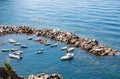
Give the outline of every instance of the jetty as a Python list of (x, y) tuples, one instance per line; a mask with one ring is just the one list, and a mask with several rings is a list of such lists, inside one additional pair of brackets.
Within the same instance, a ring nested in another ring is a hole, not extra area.
[(38, 36), (42, 36), (48, 38), (53, 39), (57, 41), (63, 42), (74, 47), (79, 47), (84, 50), (98, 56), (108, 56), (106, 55), (112, 56), (116, 54), (118, 50), (117, 49), (113, 49), (109, 47), (101, 45), (99, 43), (97, 40), (88, 38), (84, 38), (76, 35), (71, 32), (68, 32), (59, 30), (43, 29), (38, 29), (27, 26), (21, 25), (23, 26), (14, 26), (0, 25), (0, 36), (8, 34), (34, 34)]

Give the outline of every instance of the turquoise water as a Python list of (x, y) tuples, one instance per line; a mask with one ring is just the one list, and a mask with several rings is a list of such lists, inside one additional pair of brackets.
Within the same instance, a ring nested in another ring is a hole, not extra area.
[[(100, 44), (108, 46), (112, 48), (120, 50), (120, 1), (118, 0), (0, 0), (0, 24), (7, 25), (26, 25), (37, 28), (38, 28), (61, 29), (66, 31), (70, 31), (78, 35), (83, 37), (87, 37), (97, 39), (100, 43)], [(120, 55), (118, 55), (110, 57), (109, 56), (103, 57), (98, 57), (84, 51), (80, 49), (79, 48), (74, 51), (75, 56), (73, 60), (64, 62), (60, 61), (60, 57), (64, 55), (67, 52), (63, 51), (59, 51), (61, 47), (66, 45), (62, 43), (59, 43), (58, 47), (54, 48), (50, 48), (50, 46), (47, 46), (47, 47), (42, 44), (38, 43), (33, 40), (29, 41), (27, 39), (27, 35), (7, 35), (0, 37), (0, 42), (5, 42), (5, 45), (0, 45), (0, 49), (5, 48), (10, 48), (14, 47), (13, 45), (9, 44), (8, 40), (9, 38), (13, 38), (19, 41), (20, 43), (28, 45), (28, 49), (20, 49), (24, 51), (23, 55), (23, 59), (20, 61), (15, 60), (11, 59), (8, 57), (8, 53), (4, 53), (0, 51), (0, 64), (1, 66), (3, 61), (9, 61), (10, 63), (15, 69), (17, 73), (26, 77), (30, 74), (37, 74), (42, 72), (49, 73), (58, 73), (62, 74), (65, 79), (120, 79)], [(34, 52), (35, 52), (41, 48), (42, 47), (46, 48), (45, 49), (44, 53), (39, 55), (35, 55)], [(53, 43), (56, 41), (48, 39), (49, 41)], [(19, 45), (18, 47), (15, 48), (19, 48)], [(36, 38), (36, 36), (33, 37)], [(46, 39), (48, 38), (43, 38)]]

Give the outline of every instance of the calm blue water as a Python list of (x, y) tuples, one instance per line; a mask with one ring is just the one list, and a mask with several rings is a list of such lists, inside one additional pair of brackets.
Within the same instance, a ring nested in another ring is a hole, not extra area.
[[(80, 36), (85, 37), (93, 38), (97, 39), (100, 43), (100, 44), (108, 46), (112, 48), (120, 50), (120, 0), (0, 0), (0, 24), (7, 25), (26, 25), (37, 28), (46, 28), (55, 29), (53, 28), (60, 29), (70, 31)], [(42, 44), (38, 43), (33, 40), (29, 41), (27, 39), (27, 35), (7, 35), (0, 37), (0, 42), (5, 42), (5, 45), (0, 45), (0, 49), (5, 48), (11, 48), (16, 47), (10, 44), (9, 44), (8, 40), (9, 38), (13, 38), (19, 41), (20, 43), (28, 45), (28, 49), (19, 49), (24, 51), (23, 55), (23, 59), (20, 61), (15, 60), (8, 58), (8, 53), (10, 52), (4, 53), (0, 51), (0, 65), (2, 65), (3, 61), (9, 61), (10, 63), (15, 69), (17, 73), (26, 77), (30, 74), (37, 74), (42, 72), (49, 73), (59, 73), (63, 75), (64, 79), (120, 79), (120, 55), (109, 57), (110, 56), (104, 57), (98, 57), (88, 53), (77, 48), (74, 52), (75, 56), (73, 60), (63, 62), (59, 60), (61, 56), (62, 56), (67, 52), (63, 51), (59, 51), (61, 47), (66, 45), (62, 43), (59, 43), (58, 47), (54, 48), (50, 48), (50, 46), (47, 47)], [(36, 55), (33, 53), (35, 52), (41, 48), (41, 47), (45, 48), (44, 54)], [(56, 41), (48, 39), (49, 41), (53, 43)], [(15, 48), (20, 48), (19, 46)], [(34, 38), (36, 38), (35, 35)], [(48, 38), (43, 38), (46, 39)]]

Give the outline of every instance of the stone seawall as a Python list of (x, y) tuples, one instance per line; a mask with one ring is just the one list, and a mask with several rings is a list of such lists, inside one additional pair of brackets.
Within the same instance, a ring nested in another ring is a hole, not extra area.
[(16, 26), (12, 26), (0, 25), (0, 35), (11, 34), (24, 34), (22, 33), (27, 34), (36, 34), (38, 36), (42, 36), (53, 39), (58, 41), (63, 42), (76, 47), (80, 47), (80, 48), (93, 54), (99, 56), (104, 56), (108, 55), (112, 56), (116, 54), (117, 52), (116, 48), (115, 50), (110, 48), (106, 46), (101, 46), (98, 42), (98, 41), (94, 39), (84, 38), (78, 36), (70, 32), (65, 32), (60, 30), (56, 30), (42, 29), (37, 29), (27, 26), (18, 26), (18, 27)]

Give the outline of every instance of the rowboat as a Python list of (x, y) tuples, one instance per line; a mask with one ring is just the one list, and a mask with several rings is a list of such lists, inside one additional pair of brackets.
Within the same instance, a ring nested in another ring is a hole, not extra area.
[(61, 50), (65, 50), (69, 47), (66, 46), (64, 47), (62, 47)]
[(59, 44), (57, 43), (55, 43), (51, 45), (51, 47), (55, 47)]
[(12, 43), (17, 43), (17, 41), (13, 39), (9, 39), (9, 42)]
[(69, 52), (74, 51), (75, 47), (69, 47), (71, 48), (67, 48), (67, 52)]
[(67, 54), (61, 57), (60, 60), (63, 60), (61, 61), (65, 60), (69, 60), (73, 58), (74, 56), (74, 54), (72, 53), (67, 53)]
[(10, 53), (9, 56), (10, 58), (21, 59), (23, 57), (20, 55), (16, 55), (12, 53)]
[(2, 52), (9, 52), (9, 49), (1, 49)]
[(35, 54), (40, 54), (44, 52), (42, 51), (39, 51), (35, 52)]
[(27, 48), (27, 45), (21, 45), (21, 48)]

